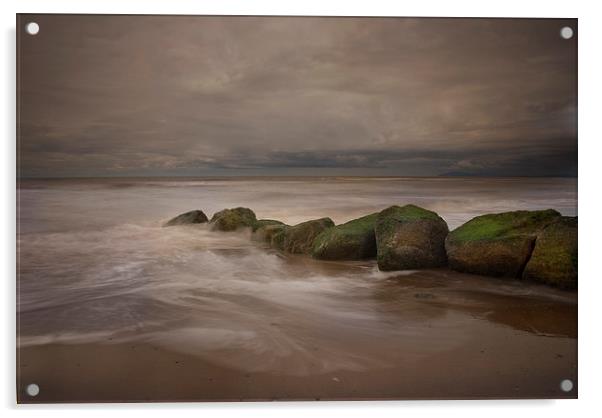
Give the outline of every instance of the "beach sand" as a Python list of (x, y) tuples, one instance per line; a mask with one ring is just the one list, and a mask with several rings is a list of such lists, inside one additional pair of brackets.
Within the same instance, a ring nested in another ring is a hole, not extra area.
[(32, 381), (42, 389), (36, 398), (29, 397), (21, 389), (18, 395), (19, 403), (52, 402), (71, 402), (242, 401), (305, 400), (418, 399), (556, 398), (575, 398), (577, 387), (569, 394), (560, 391), (560, 382), (567, 377), (576, 383), (574, 344), (567, 341), (551, 341), (547, 344), (522, 344), (487, 339), (470, 348), (466, 347), (420, 362), (410, 362), (388, 369), (363, 372), (337, 372), (320, 375), (299, 377), (264, 373), (250, 373), (213, 365), (196, 357), (168, 351), (149, 345), (103, 345), (48, 345), (23, 349), (20, 354), (20, 388)]
[[(564, 398), (575, 398), (577, 394), (577, 326), (576, 293), (548, 290), (562, 299), (502, 294), (495, 290), (497, 280), (467, 276), (469, 288), (481, 279), (484, 290), (457, 289), (417, 278), (405, 278), (403, 287), (393, 278), (378, 296), (393, 316), (398, 309), (400, 324), (417, 319), (412, 315), (421, 313), (416, 339), (409, 338), (400, 345), (394, 364), (360, 371), (343, 370), (290, 375), (285, 368), (264, 370), (256, 364), (228, 366), (228, 354), (220, 353), (219, 362), (208, 357), (167, 349), (161, 345), (138, 341), (77, 344), (46, 344), (20, 348), (18, 355), (18, 402), (227, 401), (411, 399)], [(423, 346), (422, 334), (436, 334), (439, 341), (458, 340), (458, 326), (463, 336), (462, 340), (438, 350)], [(361, 352), (379, 345), (379, 341), (358, 336), (349, 350)], [(314, 347), (316, 357), (333, 355), (328, 339), (324, 339), (324, 345)], [(34, 398), (25, 394), (24, 389), (30, 382), (40, 385), (40, 394)], [(560, 381), (571, 378), (575, 385), (571, 393), (561, 391)], [(241, 355), (232, 349), (232, 360)], [(409, 300), (406, 289), (413, 284)], [(402, 305), (388, 302), (403, 299)], [(338, 338), (333, 328), (332, 339)]]

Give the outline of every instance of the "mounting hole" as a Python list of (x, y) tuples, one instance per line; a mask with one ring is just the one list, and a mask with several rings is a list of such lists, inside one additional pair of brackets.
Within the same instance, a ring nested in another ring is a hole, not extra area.
[(38, 395), (40, 391), (40, 389), (38, 385), (34, 383), (30, 384), (26, 387), (26, 392), (29, 396), (34, 397)]
[(560, 387), (563, 392), (568, 392), (572, 391), (573, 387), (573, 383), (572, 380), (568, 379), (564, 379), (566, 380), (562, 380), (560, 384)]
[(26, 32), (31, 35), (35, 35), (39, 33), (40, 28), (38, 24), (35, 22), (29, 22), (31, 23), (27, 23), (27, 24), (25, 27)]
[(564, 27), (560, 29), (560, 35), (562, 38), (567, 40), (572, 38), (574, 33), (572, 28), (567, 26)]

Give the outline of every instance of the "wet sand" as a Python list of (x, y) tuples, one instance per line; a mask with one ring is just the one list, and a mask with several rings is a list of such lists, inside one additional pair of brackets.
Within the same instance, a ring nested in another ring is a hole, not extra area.
[[(202, 401), (321, 400), (412, 399), (567, 398), (575, 398), (577, 394), (577, 314), (576, 293), (564, 292), (532, 285), (466, 275), (446, 277), (446, 270), (417, 272), (409, 277), (391, 277), (372, 295), (388, 318), (398, 318), (400, 326), (410, 323), (416, 338), (409, 337), (401, 343), (386, 365), (359, 371), (341, 370), (292, 375), (284, 368), (241, 367), (239, 362), (231, 366), (223, 359), (240, 357), (241, 352), (221, 353), (215, 363), (208, 357), (165, 348), (161, 345), (138, 341), (124, 342), (107, 341), (93, 344), (48, 344), (24, 347), (19, 352), (19, 402)], [(354, 342), (344, 337), (351, 350), (360, 352), (379, 345), (378, 339), (367, 339), (359, 335)], [(22, 389), (33, 381), (41, 387), (40, 395), (32, 399)], [(315, 356), (333, 353), (326, 337), (323, 346), (315, 345)], [(570, 378), (576, 385), (569, 394), (560, 390), (560, 381)], [(433, 344), (441, 341), (441, 347), (424, 347), (424, 334), (436, 334)], [(338, 339), (337, 330), (332, 328), (332, 340)], [(278, 318), (273, 318), (272, 326), (278, 326)]]

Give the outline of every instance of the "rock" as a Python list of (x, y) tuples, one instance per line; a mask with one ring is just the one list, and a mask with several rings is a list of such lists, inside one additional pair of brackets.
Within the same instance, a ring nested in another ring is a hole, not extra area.
[(377, 261), (379, 269), (385, 271), (438, 267), (446, 264), (446, 258), (444, 242), (448, 232), (448, 227), (445, 221), (434, 212), (412, 205), (406, 205), (402, 207), (396, 206), (389, 207), (378, 214), (375, 225), (375, 233), (377, 248)]
[(374, 230), (375, 221), (378, 213), (374, 213), (348, 222), (344, 224), (329, 228), (320, 233), (315, 239), (312, 251), (313, 258), (328, 260), (359, 260), (376, 256), (376, 242)]
[(560, 215), (557, 211), (550, 209), (538, 211), (517, 211), (479, 216), (467, 222), (450, 233), (447, 238), (445, 243), (449, 264), (452, 269), (463, 272), (500, 277), (509, 277), (520, 278), (533, 249), (537, 235), (547, 226), (556, 220)]
[(533, 280), (560, 287), (573, 289), (577, 287), (577, 271), (578, 223), (576, 217), (561, 217), (549, 225), (538, 235), (533, 252), (524, 270), (523, 278)]
[(311, 253), (315, 239), (320, 233), (326, 229), (334, 226), (334, 222), (329, 218), (321, 218), (319, 219), (307, 221), (293, 226), (286, 227), (272, 236), (272, 242), (275, 248), (292, 253), (300, 253), (307, 254)]
[(171, 226), (189, 224), (196, 224), (209, 222), (207, 216), (200, 210), (193, 210), (188, 212), (181, 214), (173, 218), (167, 222), (163, 225), (164, 227)]
[(269, 243), (271, 247), (279, 250), (284, 251), (285, 249), (285, 242), (287, 230), (291, 227), (286, 225), (282, 226), (278, 226), (272, 225), (266, 227), (266, 241), (269, 235)]
[(232, 209), (225, 209), (219, 212), (215, 213), (211, 219), (210, 224), (212, 230), (227, 231), (233, 231), (240, 228), (247, 227), (252, 228), (257, 221), (255, 213), (247, 208), (239, 207)]
[(274, 235), (282, 231), (288, 226), (278, 221), (273, 221), (269, 223), (262, 220), (257, 223), (262, 222), (262, 226), (255, 225), (256, 227), (251, 237), (255, 241), (265, 242), (269, 244), (273, 247), (277, 247), (272, 242)]
[(284, 225), (284, 223), (280, 221), (268, 219), (260, 219), (262, 220), (257, 220), (252, 227), (253, 232), (254, 232), (263, 227), (270, 225)]

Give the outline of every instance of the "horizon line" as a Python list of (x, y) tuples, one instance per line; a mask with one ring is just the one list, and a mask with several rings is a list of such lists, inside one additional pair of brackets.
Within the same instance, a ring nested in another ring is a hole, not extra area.
[(325, 178), (578, 178), (578, 175), (542, 175), (538, 176), (532, 175), (434, 175), (430, 176), (404, 175), (317, 175), (303, 175), (232, 175), (227, 174), (223, 175), (145, 175), (89, 176), (16, 176), (16, 180), (41, 180), (64, 179), (115, 179), (130, 178), (134, 179), (149, 178), (242, 178), (281, 178), (286, 177)]

